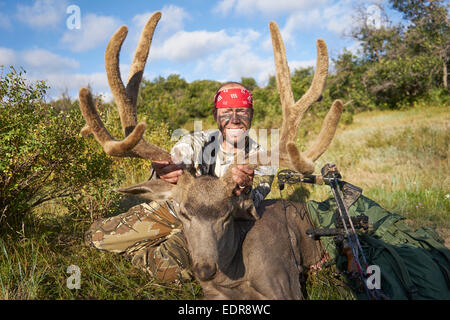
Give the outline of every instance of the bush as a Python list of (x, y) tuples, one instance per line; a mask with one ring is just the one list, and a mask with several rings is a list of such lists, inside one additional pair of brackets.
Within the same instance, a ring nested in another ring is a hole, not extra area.
[(1, 71), (0, 80), (0, 222), (9, 226), (14, 229), (23, 221), (23, 217), (34, 208), (48, 201), (65, 197), (79, 197), (83, 188), (97, 186), (103, 182), (110, 180), (112, 176), (111, 166), (112, 162), (105, 154), (91, 143), (83, 139), (78, 133), (85, 123), (78, 108), (72, 108), (64, 112), (58, 112), (44, 101), (45, 93), (48, 88), (44, 82), (28, 83), (24, 77), (24, 71), (17, 72), (13, 67), (10, 72), (5, 75)]

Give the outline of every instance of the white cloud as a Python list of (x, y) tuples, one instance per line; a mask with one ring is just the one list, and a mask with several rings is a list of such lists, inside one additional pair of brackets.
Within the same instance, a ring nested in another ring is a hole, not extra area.
[(141, 29), (144, 27), (148, 20), (154, 12), (148, 12), (140, 14), (139, 14), (133, 17), (132, 20), (133, 24), (138, 28)]
[(291, 42), (293, 37), (294, 33), (299, 30), (303, 30), (318, 27), (323, 27), (323, 21), (322, 14), (318, 9), (314, 9), (307, 12), (297, 12), (290, 15), (286, 21), (285, 25), (281, 29), (280, 31), (285, 42)]
[[(314, 8), (304, 11), (293, 11), (287, 18), (284, 26), (279, 26), (281, 34), (286, 46), (295, 44), (296, 38), (296, 34), (300, 32), (304, 32), (308, 30), (325, 30), (334, 34), (341, 36), (350, 28), (352, 27), (352, 13), (353, 13), (351, 0), (344, 0), (338, 2), (331, 6), (326, 6)], [(265, 50), (271, 49), (271, 40), (269, 36), (262, 44), (262, 48)]]
[[(257, 82), (259, 86), (263, 86), (267, 84), (269, 77), (275, 75), (275, 65), (272, 57), (263, 58), (254, 54), (249, 46), (243, 45), (239, 45), (232, 48), (222, 51), (217, 55), (209, 57), (207, 60), (198, 64), (197, 72), (201, 72), (210, 69), (219, 74), (221, 79), (238, 81), (243, 77), (253, 77)], [(315, 66), (315, 60), (311, 60), (301, 61), (296, 60), (292, 61), (287, 61), (291, 72), (296, 69)]]
[[(74, 59), (64, 57), (40, 48), (21, 51), (16, 51), (12, 49), (0, 47), (0, 65), (9, 66), (22, 67), (27, 71), (26, 78), (31, 81), (44, 80), (50, 87), (48, 94), (50, 98), (56, 98), (67, 90), (72, 98), (77, 98), (78, 92), (80, 88), (90, 85), (95, 93), (104, 93), (109, 92), (109, 87), (105, 73), (100, 73), (84, 74), (73, 72), (81, 66), (78, 61)], [(129, 67), (121, 64), (121, 68), (128, 72)], [(106, 98), (110, 100), (111, 94), (105, 94)]]
[(32, 27), (42, 28), (49, 27), (54, 27), (60, 24), (66, 16), (66, 9), (68, 5), (67, 1), (53, 0), (35, 0), (33, 4), (29, 6), (21, 4), (17, 5), (17, 12), (16, 16), (18, 20)]
[(215, 72), (221, 74), (223, 78), (239, 81), (243, 77), (254, 77), (259, 84), (265, 83), (268, 79), (270, 75), (274, 74), (274, 66), (272, 58), (261, 58), (251, 52), (250, 48), (243, 46), (241, 48), (237, 47), (229, 49), (223, 51), (214, 59), (210, 63)]
[(274, 74), (274, 65), (272, 57), (262, 57), (258, 55), (259, 51), (255, 49), (262, 34), (251, 29), (241, 29), (232, 33), (222, 30), (216, 32), (208, 31), (194, 31), (192, 32), (180, 31), (169, 38), (160, 46), (153, 47), (151, 54), (152, 59), (166, 59), (182, 63), (192, 62), (196, 63), (195, 73), (204, 74), (216, 73), (219, 80), (240, 80), (241, 77), (254, 77), (261, 84), (267, 82), (270, 75)]
[[(162, 16), (155, 31), (155, 35), (152, 40), (152, 44), (150, 56), (152, 60), (154, 56), (155, 47), (162, 46), (162, 43), (179, 31), (183, 30), (186, 20), (191, 18), (184, 8), (173, 5), (163, 6), (161, 10)], [(154, 12), (148, 12), (136, 15), (132, 19), (132, 24), (130, 27), (129, 33), (131, 36), (131, 41), (126, 41), (122, 49), (122, 51), (132, 59), (134, 55), (139, 38), (145, 25)]]
[(233, 11), (236, 15), (250, 15), (260, 13), (271, 16), (282, 13), (289, 13), (296, 10), (305, 10), (325, 4), (328, 0), (279, 0), (275, 1), (271, 0), (222, 0), (213, 10), (213, 12), (220, 13), (225, 15)]
[(231, 38), (227, 36), (226, 31), (222, 30), (217, 32), (203, 31), (194, 31), (192, 32), (180, 31), (176, 33), (164, 42), (161, 46), (152, 48), (152, 52), (151, 53), (152, 59), (167, 59), (177, 61), (183, 61), (196, 60), (218, 50), (223, 47), (231, 44)]
[[(93, 93), (102, 95), (104, 100), (107, 102), (113, 101), (113, 96), (110, 89), (106, 73), (104, 72), (97, 72), (88, 74), (63, 72), (51, 72), (44, 74), (40, 74), (32, 73), (32, 77), (37, 80), (45, 80), (47, 84), (51, 87), (49, 94), (50, 98), (58, 98), (61, 94), (63, 92), (67, 91), (72, 99), (77, 99), (80, 88), (89, 86)], [(120, 64), (120, 68), (122, 80), (126, 82), (130, 66), (127, 64)]]
[(68, 69), (75, 69), (79, 68), (80, 64), (78, 61), (73, 59), (62, 57), (49, 51), (42, 49), (33, 49), (24, 51), (21, 56), (23, 62), (28, 66), (33, 69), (41, 69), (47, 72), (51, 72)]
[(33, 80), (45, 80), (47, 84), (51, 87), (50, 98), (55, 98), (63, 92), (67, 90), (72, 98), (77, 97), (80, 88), (90, 86), (95, 93), (103, 92), (104, 93), (109, 92), (109, 87), (105, 73), (79, 74), (81, 73), (52, 73), (42, 74), (30, 73), (30, 78)]
[[(286, 42), (291, 42), (292, 32), (300, 30), (315, 28), (325, 29), (337, 34), (342, 34), (346, 29), (352, 25), (352, 17), (353, 7), (355, 4), (355, 0), (340, 0), (332, 4), (330, 0), (279, 0), (275, 1), (271, 0), (222, 0), (212, 11), (225, 15), (227, 15), (232, 12), (236, 15), (251, 15), (256, 13), (260, 13), (272, 17), (278, 14), (288, 14), (287, 19), (285, 24), (281, 31), (283, 37)], [(268, 48), (268, 39), (263, 45), (264, 50)]]
[(213, 12), (216, 13), (227, 15), (232, 11), (232, 9), (236, 2), (236, 0), (222, 0), (217, 6), (213, 8)]
[(234, 48), (240, 43), (248, 43), (253, 42), (260, 37), (260, 34), (253, 30), (250, 29), (246, 30), (240, 30), (231, 35), (227, 34), (225, 30), (216, 31), (216, 32), (203, 30), (190, 32), (184, 31), (179, 31), (169, 38), (160, 46), (155, 46), (152, 48), (151, 55), (152, 59), (168, 59), (168, 60), (184, 62), (194, 60), (198, 60), (223, 49)]
[(231, 36), (220, 37), (223, 39), (228, 39), (227, 44), (215, 52), (211, 52), (208, 56), (201, 60), (197, 63), (196, 73), (206, 73), (213, 72), (217, 74), (220, 81), (238, 81), (243, 77), (253, 77), (260, 84), (264, 84), (268, 79), (270, 75), (274, 73), (274, 66), (272, 57), (261, 57), (257, 55), (258, 51), (253, 50), (260, 37), (259, 33), (251, 30), (242, 30)]
[(0, 64), (6, 65), (14, 65), (17, 67), (24, 67), (28, 72), (35, 73), (48, 73), (79, 69), (80, 64), (77, 60), (61, 56), (44, 49), (39, 48), (20, 51), (16, 51), (12, 49), (0, 47)]
[(332, 6), (326, 6), (323, 10), (322, 22), (325, 22), (325, 25), (328, 30), (336, 34), (342, 34), (352, 27), (353, 23), (353, 18), (352, 14), (354, 13), (352, 1), (346, 0), (348, 1), (340, 1)]
[(293, 60), (295, 61), (288, 61), (288, 65), (291, 72), (292, 72), (296, 69), (299, 69), (311, 67), (315, 67), (316, 63), (316, 60), (311, 60), (299, 61)]
[[(162, 15), (157, 27), (160, 37), (168, 34), (172, 32), (182, 30), (184, 26), (184, 21), (190, 18), (190, 16), (183, 8), (173, 5), (169, 5), (163, 7), (161, 11)], [(132, 21), (135, 26), (140, 30), (143, 28), (153, 13), (154, 12), (146, 12), (148, 13), (139, 14), (133, 17)]]
[(90, 50), (103, 45), (108, 41), (120, 25), (120, 21), (114, 17), (104, 16), (100, 16), (93, 14), (87, 14), (82, 17), (81, 29), (77, 30), (75, 29), (66, 31), (60, 41), (60, 42), (68, 47), (72, 52), (81, 52)]
[(7, 67), (11, 65), (14, 65), (17, 61), (17, 55), (15, 51), (11, 49), (7, 48), (4, 48), (0, 47), (0, 65)]

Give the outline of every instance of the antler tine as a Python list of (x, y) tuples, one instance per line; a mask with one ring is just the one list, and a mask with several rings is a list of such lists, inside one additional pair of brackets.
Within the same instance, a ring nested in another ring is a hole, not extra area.
[(299, 99), (293, 108), (297, 110), (299, 117), (295, 120), (298, 127), (298, 125), (303, 117), (304, 113), (308, 110), (311, 105), (316, 102), (320, 98), (325, 86), (328, 74), (328, 53), (327, 48), (325, 43), (321, 38), (316, 41), (317, 52), (316, 69), (314, 75), (313, 80), (310, 87), (306, 93)]
[(274, 59), (276, 68), (276, 77), (277, 85), (283, 110), (283, 115), (287, 115), (283, 117), (283, 123), (287, 121), (287, 117), (290, 113), (290, 106), (293, 106), (295, 102), (293, 94), (291, 85), (290, 72), (286, 57), (286, 52), (284, 44), (278, 27), (275, 22), (270, 22), (269, 27), (272, 39), (272, 43), (274, 55)]
[(84, 117), (89, 126), (82, 129), (82, 134), (93, 133), (96, 139), (103, 147), (106, 153), (113, 156), (124, 157), (137, 157), (145, 159), (158, 161), (165, 160), (170, 160), (170, 154), (166, 151), (145, 141), (143, 135), (147, 125), (143, 122), (137, 124), (137, 113), (136, 106), (138, 93), (150, 47), (154, 31), (161, 16), (161, 12), (155, 12), (147, 23), (142, 32), (130, 71), (127, 87), (125, 88), (121, 78), (119, 64), (120, 51), (129, 29), (125, 26), (120, 27), (112, 37), (109, 42), (105, 52), (105, 65), (108, 82), (118, 108), (120, 118), (125, 137), (123, 141), (118, 141), (113, 138), (106, 129), (100, 119), (93, 103), (91, 95), (88, 89), (84, 88), (80, 90), (80, 106)]
[(132, 99), (132, 104), (135, 106), (137, 102), (137, 98), (140, 84), (142, 79), (150, 48), (152, 41), (155, 28), (161, 17), (161, 12), (155, 12), (150, 18), (147, 22), (141, 34), (134, 57), (129, 73), (129, 77), (127, 83), (126, 91), (128, 96)]
[(137, 114), (135, 108), (132, 104), (132, 100), (128, 95), (125, 87), (121, 79), (119, 63), (120, 50), (128, 32), (128, 28), (126, 26), (122, 26), (117, 30), (108, 43), (105, 53), (105, 66), (108, 82), (118, 108), (120, 118), (125, 137), (135, 128), (137, 121)]
[(79, 94), (80, 108), (85, 119), (88, 124), (88, 129), (85, 126), (82, 130), (82, 134), (88, 130), (92, 133), (97, 141), (101, 144), (107, 154), (114, 156), (122, 157), (135, 156), (130, 150), (136, 146), (140, 140), (142, 135), (146, 128), (145, 123), (140, 123), (131, 134), (121, 141), (115, 141), (105, 127), (99, 116), (95, 107), (91, 93), (88, 88), (81, 88)]
[(324, 120), (321, 130), (314, 143), (312, 147), (305, 152), (305, 157), (309, 159), (314, 162), (325, 152), (331, 143), (336, 131), (339, 120), (341, 115), (343, 111), (343, 104), (341, 100), (335, 100), (332, 105)]
[(299, 125), (304, 115), (311, 105), (319, 99), (324, 89), (328, 72), (328, 54), (325, 42), (321, 39), (317, 40), (317, 58), (315, 74), (311, 85), (307, 92), (296, 102), (293, 96), (290, 78), (290, 74), (284, 44), (278, 27), (275, 22), (270, 22), (269, 26), (271, 34), (273, 47), (276, 70), (277, 86), (279, 91), (283, 115), (283, 119), (280, 137), (279, 153), (281, 165), (294, 169), (303, 174), (311, 174), (314, 170), (314, 161), (318, 159), (328, 147), (334, 136), (339, 119), (342, 112), (342, 101), (336, 101), (334, 102), (324, 121), (321, 131), (313, 145), (313, 147), (304, 154), (300, 153), (295, 143), (295, 139), (297, 134)]

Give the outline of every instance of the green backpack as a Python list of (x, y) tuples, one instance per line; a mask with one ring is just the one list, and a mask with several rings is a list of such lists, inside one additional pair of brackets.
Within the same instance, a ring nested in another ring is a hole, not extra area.
[[(350, 216), (357, 216), (361, 214), (368, 216), (371, 227), (369, 231), (359, 234), (359, 237), (368, 265), (377, 265), (380, 269), (382, 292), (391, 299), (399, 300), (414, 299), (429, 299), (450, 300), (450, 250), (444, 246), (444, 242), (433, 229), (426, 227), (413, 231), (407, 224), (402, 216), (388, 212), (375, 202), (361, 195), (355, 203), (348, 210)], [(335, 198), (330, 198), (324, 202), (308, 201), (307, 207), (316, 228), (335, 228), (334, 213), (337, 208)], [(329, 237), (322, 237), (320, 241), (340, 271), (347, 269), (347, 257), (338, 252), (333, 239)], [(355, 292), (358, 299), (368, 299), (364, 292)]]

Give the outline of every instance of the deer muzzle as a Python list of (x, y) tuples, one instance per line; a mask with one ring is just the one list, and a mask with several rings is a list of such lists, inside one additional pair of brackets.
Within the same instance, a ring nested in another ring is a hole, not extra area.
[(202, 281), (208, 281), (213, 279), (216, 274), (217, 270), (217, 265), (215, 264), (211, 264), (207, 263), (201, 264), (198, 263), (194, 265), (194, 269), (193, 270), (198, 279)]

